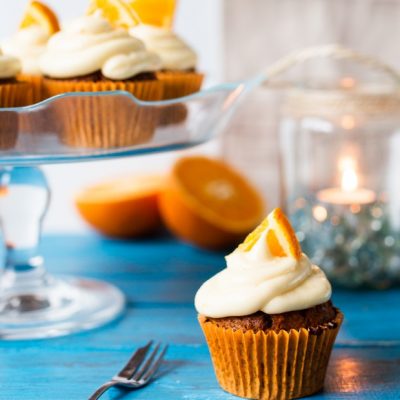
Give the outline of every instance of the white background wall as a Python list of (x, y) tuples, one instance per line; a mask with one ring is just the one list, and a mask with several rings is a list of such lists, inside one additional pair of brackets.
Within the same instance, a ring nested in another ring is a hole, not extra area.
[[(45, 221), (45, 231), (79, 231), (87, 228), (79, 218), (73, 205), (74, 194), (83, 186), (106, 178), (130, 173), (153, 172), (166, 170), (178, 153), (174, 152), (126, 159), (78, 164), (46, 166), (44, 168), (52, 188), (52, 201), (50, 209)], [(222, 79), (222, 0), (179, 0), (175, 24), (176, 31), (184, 37), (197, 51), (199, 55), (199, 69), (207, 74), (207, 83), (212, 84)], [(23, 0), (0, 0), (3, 11), (0, 15), (0, 38), (10, 35), (15, 31), (27, 1)], [(83, 14), (88, 4), (88, 0), (70, 0), (66, 1), (54, 0), (45, 0), (57, 13), (61, 21), (67, 21)], [(194, 151), (203, 151), (215, 153), (217, 148), (215, 143)]]

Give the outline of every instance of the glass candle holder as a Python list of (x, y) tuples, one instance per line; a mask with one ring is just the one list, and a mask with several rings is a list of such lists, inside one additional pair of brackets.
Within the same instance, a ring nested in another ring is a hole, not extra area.
[(371, 88), (360, 90), (343, 88), (336, 90), (290, 90), (285, 97), (280, 130), (280, 137), (282, 168), (282, 192), (286, 209), (295, 228), (303, 249), (315, 263), (322, 267), (333, 283), (348, 287), (363, 287), (384, 288), (400, 283), (400, 97), (398, 92)]

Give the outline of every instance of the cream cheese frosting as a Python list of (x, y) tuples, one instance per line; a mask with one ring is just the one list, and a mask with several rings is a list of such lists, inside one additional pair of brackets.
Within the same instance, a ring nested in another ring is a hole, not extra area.
[(86, 75), (100, 70), (105, 77), (116, 80), (129, 78), (143, 72), (150, 72), (160, 69), (161, 61), (158, 56), (147, 51), (143, 42), (129, 35), (125, 30), (115, 29), (104, 19), (96, 14), (77, 19), (61, 31), (52, 36), (48, 43), (46, 51), (42, 56), (40, 62), (40, 68), (45, 75), (55, 78), (72, 78)]
[(21, 69), (21, 63), (19, 59), (15, 57), (10, 55), (5, 55), (0, 49), (0, 79), (6, 79), (15, 78), (18, 73), (20, 73)]
[(39, 65), (39, 59), (45, 50), (50, 36), (43, 28), (37, 25), (36, 25), (19, 30), (15, 35), (5, 40), (2, 44), (2, 48), (5, 54), (10, 54), (20, 59), (22, 64), (22, 74), (40, 75), (41, 73)]
[(266, 235), (265, 231), (250, 251), (244, 251), (239, 248), (226, 257), (227, 267), (204, 283), (198, 291), (195, 297), (195, 307), (199, 313), (214, 318), (233, 316), (243, 316), (252, 314), (258, 311), (262, 311), (269, 314), (276, 314), (309, 308), (323, 303), (329, 300), (331, 295), (331, 286), (324, 273), (318, 266), (312, 264), (304, 253), (299, 260), (289, 257), (272, 257), (269, 253), (266, 244)]
[(140, 24), (130, 29), (129, 31), (132, 36), (138, 38), (144, 42), (148, 50), (152, 51), (159, 55), (162, 61), (163, 69), (174, 70), (188, 70), (196, 67), (197, 61), (197, 55), (180, 37), (170, 30), (149, 25), (144, 24)]

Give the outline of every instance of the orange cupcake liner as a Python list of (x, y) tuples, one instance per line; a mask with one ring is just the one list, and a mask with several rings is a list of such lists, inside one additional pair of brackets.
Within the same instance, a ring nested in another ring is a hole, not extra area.
[(18, 122), (18, 115), (16, 112), (8, 111), (4, 111), (0, 113), (0, 150), (7, 150), (15, 148), (17, 142), (19, 125)]
[[(183, 97), (194, 93), (200, 90), (205, 75), (193, 72), (166, 71), (157, 73), (157, 78), (164, 84), (163, 97), (164, 100), (173, 99)], [(160, 114), (160, 125), (163, 126), (180, 123), (186, 120), (188, 112), (187, 107), (181, 103), (165, 107)]]
[(43, 77), (39, 75), (19, 74), (16, 78), (21, 82), (25, 82), (31, 85), (31, 89), (30, 94), (25, 100), (26, 105), (36, 104), (44, 99), (43, 88)]
[[(18, 113), (13, 111), (4, 111), (0, 113), (0, 150), (6, 150), (14, 148), (17, 142), (19, 127)], [(25, 99), (30, 96), (30, 85), (27, 83), (18, 82), (16, 83), (12, 83), (0, 84), (0, 107), (2, 108), (23, 106), (25, 103)]]
[(18, 82), (14, 83), (8, 83), (0, 84), (0, 108), (13, 107), (17, 107), (26, 105), (26, 99), (31, 98), (31, 88), (29, 84), (25, 82)]
[(165, 100), (177, 98), (189, 95), (194, 93), (200, 90), (201, 88), (204, 77), (204, 75), (196, 72), (163, 71), (157, 73), (157, 78), (163, 82), (164, 88), (163, 99)]
[[(61, 142), (73, 147), (104, 148), (125, 147), (145, 143), (151, 139), (158, 123), (159, 113), (158, 109), (137, 106), (128, 98), (109, 96), (86, 96), (60, 99), (54, 103), (55, 110), (59, 117), (59, 130), (61, 134)], [(87, 92), (125, 90), (142, 100), (149, 101), (162, 100), (163, 86), (158, 80), (150, 81), (124, 82), (93, 82), (63, 81), (44, 79), (44, 89), (47, 96), (51, 96), (68, 92)]]
[(160, 112), (159, 123), (160, 126), (165, 126), (174, 124), (178, 124), (185, 121), (188, 114), (188, 110), (185, 104), (181, 103), (177, 103), (172, 105), (164, 106)]
[(331, 352), (336, 337), (343, 319), (343, 315), (339, 311), (332, 327), (324, 324), (317, 329), (320, 333), (314, 334), (305, 329), (275, 332), (233, 330), (219, 327), (213, 322), (207, 321), (206, 317), (199, 315), (199, 321), (207, 341), (218, 382), (225, 391), (244, 398), (269, 400), (298, 398), (310, 395), (322, 389)]

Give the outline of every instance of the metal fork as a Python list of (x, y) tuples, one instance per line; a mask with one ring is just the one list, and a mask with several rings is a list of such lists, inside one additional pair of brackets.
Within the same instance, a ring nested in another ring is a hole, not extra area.
[(131, 357), (122, 370), (109, 381), (105, 383), (94, 392), (89, 398), (89, 400), (97, 400), (105, 391), (114, 386), (122, 386), (129, 389), (137, 389), (147, 385), (159, 367), (166, 352), (169, 345), (166, 345), (161, 348), (161, 344), (158, 342), (149, 355), (148, 353), (154, 341), (150, 341), (144, 346), (138, 349)]

